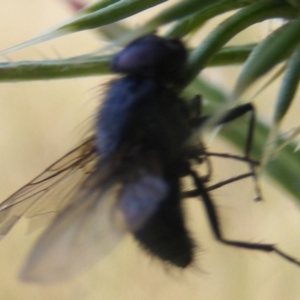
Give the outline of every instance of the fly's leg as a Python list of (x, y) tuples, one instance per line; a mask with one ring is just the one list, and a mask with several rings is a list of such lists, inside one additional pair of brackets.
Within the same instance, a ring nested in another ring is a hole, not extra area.
[(223, 124), (229, 122), (238, 118), (242, 116), (247, 113), (249, 113), (250, 117), (249, 121), (248, 130), (246, 137), (246, 141), (244, 150), (245, 158), (249, 160), (249, 163), (250, 169), (253, 174), (254, 183), (256, 194), (256, 199), (254, 200), (258, 201), (262, 200), (261, 193), (256, 172), (255, 165), (250, 158), (250, 153), (252, 148), (253, 142), (254, 131), (255, 121), (255, 110), (252, 104), (250, 103), (246, 103), (248, 104), (242, 105), (231, 110), (219, 121), (219, 124)]
[[(205, 163), (207, 171), (206, 175), (202, 176), (201, 175), (201, 180), (205, 182), (207, 182), (211, 179), (212, 173), (212, 165), (208, 155), (207, 156), (206, 148), (202, 141), (198, 140), (200, 141), (197, 141), (197, 145), (191, 149), (191, 151), (187, 153), (187, 159), (190, 160), (195, 160), (197, 164), (201, 164)], [(196, 95), (190, 100), (188, 104), (189, 118), (191, 124), (192, 124), (201, 118), (202, 110), (202, 99), (201, 95)]]
[[(212, 164), (208, 154), (207, 154), (204, 144), (200, 141), (199, 140), (197, 146), (191, 148), (189, 152), (188, 150), (186, 153), (186, 158), (187, 160), (192, 162), (194, 160), (197, 165), (200, 165), (204, 163), (206, 164), (206, 173), (204, 176), (200, 176), (200, 177), (203, 182), (207, 182), (211, 179), (212, 173)], [(190, 175), (185, 171), (183, 175), (185, 176)]]
[[(253, 142), (254, 129), (255, 121), (255, 109), (251, 103), (246, 103), (248, 104), (241, 105), (232, 109), (228, 110), (216, 123), (216, 125), (220, 125), (225, 124), (239, 118), (249, 112), (250, 117), (244, 150), (244, 157), (243, 159), (249, 163), (251, 173), (253, 174), (252, 177), (253, 177), (256, 194), (256, 200), (258, 201), (262, 199), (261, 195), (261, 191), (260, 189), (256, 172), (256, 168), (257, 162), (250, 159), (250, 153), (252, 148)], [(195, 129), (200, 128), (208, 121), (214, 116), (210, 115), (206, 115), (193, 120), (192, 125)]]
[(203, 184), (200, 178), (198, 177), (196, 172), (190, 169), (190, 175), (194, 182), (194, 184), (198, 191), (198, 195), (201, 195), (206, 211), (209, 221), (211, 227), (215, 237), (218, 241), (222, 243), (230, 246), (252, 250), (256, 250), (266, 252), (272, 252), (277, 254), (290, 262), (300, 266), (300, 261), (286, 254), (280, 250), (273, 244), (255, 243), (251, 243), (239, 241), (234, 241), (225, 239), (222, 235), (219, 221), (216, 209), (210, 196), (208, 193), (207, 189)]

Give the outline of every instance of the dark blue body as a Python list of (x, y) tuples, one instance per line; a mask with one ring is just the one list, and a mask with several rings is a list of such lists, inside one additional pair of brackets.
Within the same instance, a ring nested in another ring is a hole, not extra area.
[(160, 154), (163, 161), (173, 163), (182, 155), (184, 142), (190, 134), (190, 130), (188, 120), (188, 110), (182, 100), (175, 94), (161, 86), (154, 80), (150, 78), (141, 78), (137, 76), (127, 76), (112, 83), (102, 107), (100, 111), (97, 123), (97, 147), (101, 155), (105, 156), (118, 151), (126, 149), (129, 156), (132, 151), (137, 151), (133, 154), (142, 154), (147, 151), (156, 150)]
[(184, 102), (171, 87), (175, 84), (175, 80), (185, 64), (186, 52), (182, 44), (176, 40), (167, 40), (151, 35), (134, 42), (116, 56), (112, 68), (127, 75), (112, 82), (98, 116), (96, 127), (96, 146), (100, 156), (100, 164), (105, 163), (111, 166), (112, 171), (110, 176), (122, 185), (118, 197), (118, 206), (125, 218), (127, 226), (143, 248), (163, 260), (180, 267), (187, 267), (193, 260), (193, 243), (185, 227), (183, 213), (181, 205), (181, 192), (180, 179), (183, 175), (186, 164), (186, 148), (185, 143), (191, 132), (189, 116), (189, 111)]

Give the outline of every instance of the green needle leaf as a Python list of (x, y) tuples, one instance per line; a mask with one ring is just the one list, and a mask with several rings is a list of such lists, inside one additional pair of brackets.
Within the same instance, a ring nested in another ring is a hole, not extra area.
[[(65, 59), (38, 61), (26, 61), (6, 62), (0, 63), (0, 82), (24, 81), (66, 78), (89, 76), (103, 75), (111, 73), (110, 64), (113, 54), (108, 56), (88, 55), (78, 56)], [(218, 53), (214, 57), (210, 62), (210, 66), (222, 66), (243, 63), (247, 58), (251, 52), (254, 46), (252, 45), (245, 45), (247, 46), (230, 47), (223, 49)], [(125, 30), (124, 28), (120, 28), (120, 30)]]
[(300, 41), (299, 37), (300, 27), (300, 18), (289, 22), (278, 29), (268, 36), (265, 40), (261, 42), (251, 54), (245, 64), (241, 73), (238, 78), (236, 86), (234, 90), (234, 98), (240, 97), (243, 92), (252, 84), (263, 75), (270, 71), (273, 67), (279, 63), (285, 58), (296, 48)]
[(274, 115), (273, 119), (275, 123), (280, 123), (287, 111), (296, 93), (298, 85), (300, 78), (300, 48), (299, 45), (292, 55), (287, 64), (284, 76), (282, 80), (282, 84), (279, 93), (276, 103)]
[(241, 1), (231, 0), (224, 0), (219, 2), (218, 2), (206, 7), (198, 12), (192, 14), (179, 21), (172, 27), (168, 30), (165, 36), (171, 38), (177, 38), (182, 37), (195, 30), (200, 28), (205, 22), (219, 15), (229, 11), (243, 7), (246, 3)]
[(263, 1), (251, 5), (238, 11), (236, 14), (230, 17), (223, 22), (205, 38), (197, 48), (190, 54), (188, 68), (184, 79), (183, 80), (183, 86), (185, 86), (194, 79), (203, 68), (208, 65), (209, 62), (220, 49), (224, 45), (237, 34), (246, 28), (256, 23), (272, 18), (280, 17), (283, 18), (289, 18), (296, 15), (296, 11), (286, 4), (272, 1)]
[(101, 0), (91, 3), (91, 4), (86, 6), (81, 10), (77, 13), (83, 14), (86, 14), (97, 11), (108, 6), (120, 1), (122, 0)]
[(43, 42), (59, 37), (72, 33), (84, 30), (97, 28), (123, 19), (138, 13), (149, 8), (164, 2), (167, 0), (122, 0), (103, 8), (97, 11), (84, 15), (79, 14), (79, 16), (63, 25), (56, 28), (37, 37), (25, 42), (7, 49), (0, 52), (0, 56), (1, 55), (18, 50)]
[[(179, 19), (187, 16), (188, 15), (195, 13), (195, 11), (199, 11), (212, 4), (219, 1), (220, 0), (200, 0), (202, 1), (196, 0), (187, 0), (179, 2), (177, 4), (165, 10), (161, 13), (155, 17), (143, 26), (143, 27), (149, 29), (147, 30), (152, 30), (160, 26)], [(142, 30), (143, 32), (143, 28), (141, 28)]]
[(54, 79), (67, 78), (83, 76), (93, 76), (102, 74), (102, 75), (111, 73), (110, 68), (110, 63), (112, 56), (92, 57), (85, 56), (81, 57), (76, 57), (62, 60), (34, 61), (27, 61), (0, 63), (0, 82), (7, 82), (37, 80)]

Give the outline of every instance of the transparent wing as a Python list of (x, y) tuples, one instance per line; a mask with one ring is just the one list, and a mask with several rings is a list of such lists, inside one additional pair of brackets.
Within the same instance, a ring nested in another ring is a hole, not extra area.
[(125, 166), (118, 161), (117, 156), (103, 158), (94, 171), (90, 173), (68, 204), (56, 217), (42, 235), (33, 249), (26, 263), (21, 275), (23, 280), (44, 283), (61, 281), (71, 277), (91, 266), (111, 251), (125, 234), (141, 227), (149, 219), (160, 204), (166, 197), (169, 189), (166, 181), (150, 170), (146, 169), (136, 163)]
[(33, 249), (22, 271), (21, 276), (22, 280), (44, 283), (48, 283), (55, 282), (67, 279), (94, 264), (100, 259), (111, 251), (112, 249), (128, 230), (126, 222), (121, 213), (118, 214), (117, 206), (118, 196), (121, 186), (117, 179), (107, 173), (101, 167), (95, 172), (90, 174), (70, 203), (53, 221), (43, 234)]
[[(122, 155), (117, 154), (109, 158), (104, 158), (100, 161), (93, 144), (93, 139), (90, 139), (66, 155), (33, 180), (0, 204), (0, 233), (4, 236), (22, 216), (35, 220), (39, 219), (43, 221), (49, 217), (52, 221), (37, 242), (26, 262), (21, 275), (22, 280), (44, 283), (61, 281), (71, 277), (92, 265), (112, 250), (125, 233), (141, 227), (154, 212), (168, 193), (168, 185), (161, 177), (160, 165), (156, 161), (156, 156), (152, 160), (156, 163), (149, 163), (149, 159), (139, 157), (128, 165), (123, 163)], [(35, 227), (41, 224), (35, 222)]]
[(22, 216), (30, 218), (30, 231), (50, 221), (60, 211), (66, 206), (72, 197), (78, 190), (79, 186), (93, 169), (98, 159), (93, 143), (94, 139), (90, 138), (60, 159), (48, 168), (41, 174), (10, 196), (0, 204), (0, 238), (4, 237)]

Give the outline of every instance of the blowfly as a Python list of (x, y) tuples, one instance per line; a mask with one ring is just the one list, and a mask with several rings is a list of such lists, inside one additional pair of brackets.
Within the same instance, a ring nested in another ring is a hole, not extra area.
[[(187, 52), (182, 42), (177, 39), (165, 39), (152, 34), (135, 40), (114, 57), (111, 70), (122, 75), (110, 84), (104, 101), (97, 114), (95, 125), (95, 134), (51, 166), (40, 175), (12, 195), (0, 204), (0, 235), (5, 236), (18, 220), (24, 216), (34, 221), (55, 215), (35, 245), (22, 270), (21, 277), (25, 280), (41, 282), (53, 282), (66, 279), (92, 265), (102, 257), (109, 253), (125, 234), (131, 233), (142, 248), (152, 255), (165, 262), (180, 268), (185, 268), (193, 264), (196, 246), (186, 227), (182, 204), (183, 197), (181, 180), (185, 177), (191, 177), (195, 189), (186, 194), (203, 200), (211, 227), (216, 239), (225, 244), (237, 247), (276, 253), (290, 261), (299, 264), (295, 259), (283, 253), (271, 244), (262, 244), (225, 240), (222, 236), (215, 207), (206, 186), (206, 178), (200, 176), (193, 168), (202, 162), (205, 152), (201, 143), (190, 143), (191, 137), (200, 126), (210, 119), (210, 116), (199, 116), (194, 109), (197, 105), (197, 96), (190, 104), (179, 96), (177, 85), (186, 66)], [(246, 104), (228, 111), (217, 123), (226, 123), (245, 113), (254, 111), (251, 104)]]

